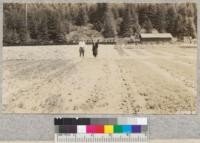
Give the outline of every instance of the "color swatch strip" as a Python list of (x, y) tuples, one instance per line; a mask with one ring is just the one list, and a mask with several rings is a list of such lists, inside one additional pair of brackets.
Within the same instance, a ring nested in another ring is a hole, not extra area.
[(146, 133), (148, 129), (146, 125), (56, 125), (55, 128), (55, 133), (90, 133), (95, 134), (102, 133), (106, 134), (121, 133)]
[(147, 125), (147, 118), (142, 117), (138, 117), (136, 118), (77, 118), (79, 119), (75, 118), (55, 118), (54, 121), (54, 125), (117, 125), (115, 124), (124, 125)]

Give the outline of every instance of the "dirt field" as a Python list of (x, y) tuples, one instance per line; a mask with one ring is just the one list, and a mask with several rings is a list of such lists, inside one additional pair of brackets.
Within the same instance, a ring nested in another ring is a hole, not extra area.
[(196, 107), (196, 66), (197, 48), (184, 48), (174, 45), (168, 45), (165, 44), (161, 45), (120, 46), (106, 45), (100, 45), (98, 58), (93, 58), (91, 50), (91, 46), (87, 46), (85, 58), (79, 58), (78, 46), (53, 46), (3, 47), (3, 106), (4, 112), (29, 113), (78, 113), (131, 114), (135, 113), (160, 114), (188, 114), (195, 113)]

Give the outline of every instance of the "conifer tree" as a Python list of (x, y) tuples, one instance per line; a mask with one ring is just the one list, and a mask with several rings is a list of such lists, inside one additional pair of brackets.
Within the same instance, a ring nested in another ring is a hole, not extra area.
[(20, 38), (18, 33), (17, 32), (15, 28), (12, 32), (13, 32), (11, 38), (11, 44), (16, 45), (18, 45), (20, 42)]
[(48, 27), (48, 36), (50, 40), (54, 41), (56, 39), (57, 31), (56, 31), (57, 29), (57, 25), (59, 21), (58, 20), (58, 15), (54, 12), (53, 11), (49, 11), (48, 14), (49, 14), (48, 17), (47, 25)]
[(177, 16), (176, 11), (174, 6), (171, 6), (168, 10), (166, 16), (166, 31), (170, 33), (174, 36), (176, 35), (175, 30), (176, 32), (176, 22)]
[(38, 34), (37, 38), (38, 36), (38, 41), (42, 44), (48, 43), (49, 39), (48, 30), (47, 21), (48, 23), (47, 18), (47, 17), (48, 16), (44, 15), (41, 20), (41, 22), (38, 27), (38, 32), (37, 36)]
[(186, 25), (185, 27), (183, 16), (180, 14), (178, 14), (176, 21), (176, 27), (175, 25), (176, 29), (176, 33), (175, 33), (178, 39), (183, 40), (184, 35), (185, 37)]
[(59, 25), (58, 23), (57, 32), (57, 33), (55, 41), (57, 44), (64, 44), (66, 42), (64, 28), (64, 26), (61, 22)]
[(123, 17), (123, 22), (121, 24), (121, 30), (120, 35), (124, 37), (131, 37), (129, 36), (133, 35), (133, 30), (132, 26), (133, 24), (133, 20), (130, 9), (127, 7), (126, 6), (126, 10)]
[(107, 11), (106, 9), (104, 20), (104, 21), (103, 33), (104, 37), (108, 38), (106, 37), (115, 37), (117, 34), (116, 26), (115, 22), (114, 17), (110, 9), (108, 9)]
[(155, 27), (160, 33), (164, 33), (166, 29), (166, 16), (165, 18), (166, 14), (166, 10), (164, 6), (159, 5), (157, 9), (156, 17), (155, 22)]
[(87, 13), (86, 14), (86, 9), (85, 8), (81, 6), (79, 10), (78, 15), (76, 20), (76, 24), (79, 26), (83, 26), (86, 25), (89, 19)]
[(109, 10), (109, 7), (107, 3), (98, 3), (97, 6), (96, 11), (91, 14), (91, 18), (92, 18), (91, 22), (92, 22), (94, 26), (97, 31), (102, 32), (104, 26), (105, 14), (108, 10), (109, 12), (108, 8)]
[(189, 18), (188, 20), (187, 29), (187, 36), (191, 36), (192, 38), (196, 38), (196, 30), (193, 18)]
[(151, 22), (149, 18), (146, 16), (146, 20), (144, 22), (142, 27), (146, 30), (147, 33), (152, 33), (153, 27)]

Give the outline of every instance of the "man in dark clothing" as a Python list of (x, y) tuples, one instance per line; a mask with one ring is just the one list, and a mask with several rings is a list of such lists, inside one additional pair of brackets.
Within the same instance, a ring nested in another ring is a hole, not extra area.
[(98, 41), (94, 43), (92, 40), (92, 42), (93, 48), (92, 46), (93, 55), (95, 58), (98, 54), (98, 50), (99, 40)]
[(81, 47), (79, 49), (80, 58), (81, 56), (84, 57), (84, 49), (85, 48)]

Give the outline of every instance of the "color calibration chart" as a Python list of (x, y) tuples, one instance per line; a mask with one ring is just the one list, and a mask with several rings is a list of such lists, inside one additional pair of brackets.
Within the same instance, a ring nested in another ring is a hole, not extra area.
[(149, 134), (148, 127), (147, 118), (142, 117), (132, 118), (127, 118), (123, 117), (125, 118), (56, 118), (54, 119), (55, 131), (55, 143), (117, 143), (148, 143), (149, 139)]

